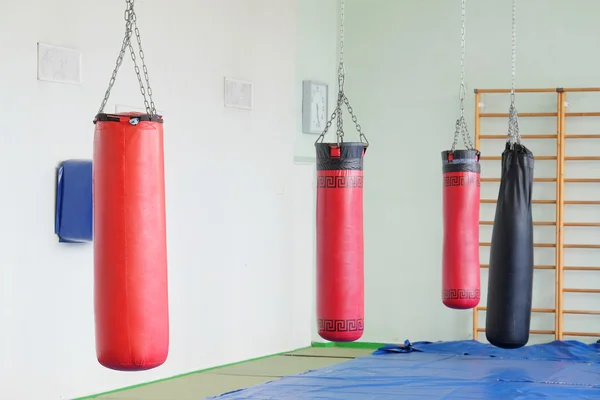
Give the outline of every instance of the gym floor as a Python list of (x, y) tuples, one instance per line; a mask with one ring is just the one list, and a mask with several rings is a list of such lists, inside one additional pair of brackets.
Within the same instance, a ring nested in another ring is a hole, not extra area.
[(375, 349), (359, 349), (332, 347), (328, 348), (314, 347), (259, 359), (196, 373), (173, 379), (158, 382), (126, 390), (100, 395), (93, 398), (104, 400), (199, 400), (275, 380), (283, 377), (290, 376), (344, 362), (354, 358), (371, 354)]

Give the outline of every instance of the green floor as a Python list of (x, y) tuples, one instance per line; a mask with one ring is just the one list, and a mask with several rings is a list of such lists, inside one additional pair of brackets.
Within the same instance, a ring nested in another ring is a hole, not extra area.
[(361, 349), (332, 347), (328, 348), (318, 347), (313, 347), (284, 354), (215, 369), (127, 390), (99, 396), (95, 399), (108, 400), (199, 400), (231, 391), (256, 385), (283, 377), (298, 374), (306, 371), (325, 367), (372, 353), (374, 349)]

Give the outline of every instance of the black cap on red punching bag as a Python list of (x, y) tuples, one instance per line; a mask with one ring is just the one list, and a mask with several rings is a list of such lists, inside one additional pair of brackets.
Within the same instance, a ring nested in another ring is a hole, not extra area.
[(315, 143), (316, 152), (317, 170), (363, 170), (363, 157), (366, 151), (366, 147), (365, 143), (359, 142), (342, 142), (339, 146), (334, 143)]

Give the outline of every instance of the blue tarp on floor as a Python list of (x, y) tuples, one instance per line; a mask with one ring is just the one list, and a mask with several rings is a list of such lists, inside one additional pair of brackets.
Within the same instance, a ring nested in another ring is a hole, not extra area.
[(474, 341), (432, 343), (428, 342), (406, 343), (402, 346), (388, 345), (370, 355), (332, 366), (215, 397), (220, 400), (265, 399), (292, 400), (298, 399), (365, 400), (380, 399), (384, 400), (435, 399), (453, 400), (566, 399), (600, 399), (600, 344), (587, 345), (576, 341), (560, 341), (513, 350), (504, 350)]

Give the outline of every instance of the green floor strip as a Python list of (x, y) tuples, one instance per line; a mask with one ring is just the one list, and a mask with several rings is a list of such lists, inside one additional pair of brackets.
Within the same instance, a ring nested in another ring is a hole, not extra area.
[(312, 347), (330, 348), (333, 347), (345, 348), (356, 349), (372, 349), (376, 350), (386, 345), (385, 343), (369, 342), (312, 342)]
[[(214, 367), (178, 375), (149, 382), (118, 389), (88, 396), (77, 398), (72, 400), (87, 400), (110, 394), (121, 392), (145, 386), (152, 384), (176, 379), (187, 376), (214, 370), (244, 363), (268, 358), (307, 349), (311, 347), (306, 347), (298, 349), (251, 359), (229, 364)], [(386, 345), (385, 343), (369, 342), (312, 342), (312, 347), (319, 348), (331, 348), (335, 347), (353, 349), (371, 349), (375, 350)]]
[(269, 355), (246, 360), (224, 365), (222, 365), (205, 369), (178, 375), (149, 382), (143, 383), (109, 391), (101, 393), (78, 398), (72, 400), (85, 400), (94, 399), (98, 397), (125, 391), (161, 382), (169, 381), (183, 377), (227, 367), (245, 363), (264, 359), (276, 356), (285, 355), (285, 354), (310, 348), (310, 346), (293, 350)]

